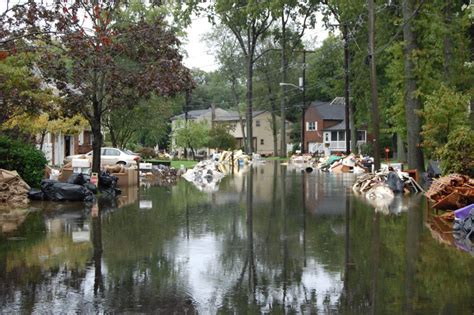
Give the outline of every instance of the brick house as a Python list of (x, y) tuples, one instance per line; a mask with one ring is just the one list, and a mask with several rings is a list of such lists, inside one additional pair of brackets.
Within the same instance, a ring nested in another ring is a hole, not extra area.
[[(305, 112), (304, 123), (305, 121), (305, 141), (304, 146), (305, 152), (313, 153), (318, 152), (323, 152), (325, 146), (328, 145), (331, 152), (344, 152), (346, 148), (345, 137), (345, 107), (343, 98), (338, 97), (331, 102), (326, 102), (316, 101), (312, 102)], [(367, 128), (360, 128), (357, 132), (357, 147), (367, 142)]]

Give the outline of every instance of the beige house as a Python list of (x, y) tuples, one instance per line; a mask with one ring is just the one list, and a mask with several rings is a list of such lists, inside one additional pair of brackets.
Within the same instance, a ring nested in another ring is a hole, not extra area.
[[(233, 111), (229, 111), (219, 108), (209, 108), (202, 110), (195, 110), (187, 112), (187, 117), (188, 121), (207, 121), (210, 127), (216, 124), (224, 124), (230, 126), (230, 133), (234, 136), (238, 143), (239, 148), (244, 148), (244, 138), (238, 112)], [(265, 156), (274, 154), (273, 142), (272, 119), (271, 111), (253, 111), (253, 140), (254, 152)], [(185, 119), (185, 113), (172, 117), (172, 131), (176, 130), (177, 126), (177, 121), (181, 119)], [(289, 141), (289, 128), (290, 124), (287, 120), (287, 144)], [(178, 149), (172, 136), (172, 150)], [(278, 132), (277, 134), (278, 150), (280, 147), (280, 136)], [(243, 116), (244, 131), (246, 134), (246, 120)], [(280, 119), (277, 115), (277, 122), (280, 123)], [(208, 148), (205, 149), (209, 152)]]

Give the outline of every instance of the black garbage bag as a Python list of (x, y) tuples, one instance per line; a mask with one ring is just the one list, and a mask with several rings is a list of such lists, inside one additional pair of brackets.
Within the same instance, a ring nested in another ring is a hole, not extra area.
[(89, 182), (88, 182), (84, 184), (82, 185), (94, 194), (97, 194), (98, 191), (97, 186)]
[(71, 184), (67, 183), (62, 183), (57, 181), (51, 180), (43, 180), (41, 183), (41, 188), (44, 195), (44, 200), (59, 201), (83, 201), (88, 202), (94, 200), (94, 196), (91, 191), (84, 187), (80, 185)]
[(80, 174), (73, 174), (68, 178), (67, 183), (71, 184), (80, 185), (84, 185), (87, 181), (82, 173), (78, 173)]
[(387, 177), (386, 183), (393, 192), (398, 193), (402, 193), (404, 190), (404, 182), (401, 180), (396, 172), (389, 172), (388, 176)]
[(117, 188), (118, 179), (116, 176), (112, 175), (107, 172), (101, 172), (99, 176), (99, 184), (98, 188), (101, 193), (106, 194), (110, 196), (114, 196), (122, 194), (121, 193), (120, 189)]
[(28, 192), (28, 198), (32, 200), (44, 200), (44, 194), (41, 190), (33, 188)]

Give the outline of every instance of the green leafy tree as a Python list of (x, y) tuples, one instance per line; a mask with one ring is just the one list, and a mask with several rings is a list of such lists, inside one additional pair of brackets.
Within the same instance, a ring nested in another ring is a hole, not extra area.
[(215, 148), (223, 150), (231, 150), (236, 149), (237, 143), (236, 139), (229, 133), (229, 127), (220, 125), (214, 127), (209, 130), (209, 135), (208, 142), (207, 146), (211, 148)]
[(463, 126), (450, 133), (448, 137), (448, 142), (441, 148), (439, 155), (441, 159), (441, 167), (444, 174), (455, 173), (459, 173), (474, 177), (474, 134), (469, 126)]
[[(64, 111), (81, 113), (88, 121), (94, 137), (93, 146), (94, 155), (92, 168), (96, 173), (100, 168), (100, 150), (103, 142), (102, 129), (104, 115), (114, 109), (125, 105), (134, 106), (139, 100), (147, 99), (156, 94), (163, 96), (172, 95), (192, 87), (192, 81), (188, 70), (181, 63), (182, 58), (179, 52), (179, 43), (173, 29), (167, 25), (163, 14), (137, 14), (129, 9), (126, 1), (92, 1), (56, 2), (52, 7), (30, 0), (24, 5), (18, 5), (12, 8), (13, 16), (2, 16), (1, 31), (2, 37), (13, 50), (19, 36), (42, 41), (49, 45), (59, 46), (54, 50), (45, 50), (37, 64), (43, 76), (56, 85), (57, 89), (66, 100)], [(90, 23), (83, 23), (86, 18)], [(155, 6), (148, 8), (153, 11)]]
[(178, 147), (186, 148), (190, 148), (194, 159), (195, 155), (195, 151), (198, 149), (206, 146), (208, 142), (209, 128), (207, 121), (190, 121), (186, 123), (184, 120), (178, 120), (175, 127), (174, 134), (175, 142)]
[(443, 85), (440, 89), (427, 97), (422, 114), (425, 121), (422, 129), (423, 143), (429, 157), (439, 158), (439, 152), (448, 141), (449, 136), (458, 129), (469, 126), (469, 116), (468, 111), (469, 97), (453, 90)]

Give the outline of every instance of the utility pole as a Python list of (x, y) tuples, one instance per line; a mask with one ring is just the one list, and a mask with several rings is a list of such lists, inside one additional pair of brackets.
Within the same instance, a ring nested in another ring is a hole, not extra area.
[[(185, 119), (185, 128), (187, 128), (188, 118), (188, 112), (191, 100), (191, 90), (187, 89), (189, 90), (186, 90), (185, 99), (184, 113)], [(184, 151), (184, 158), (187, 159), (187, 149), (185, 146)]]
[(302, 85), (301, 83), (302, 91), (302, 108), (301, 129), (301, 154), (305, 154), (305, 119), (306, 101), (305, 97), (306, 91), (306, 76), (305, 78), (306, 70), (306, 50), (303, 50), (303, 68)]
[(375, 21), (374, 4), (374, 0), (368, 0), (368, 28), (369, 32), (368, 36), (369, 40), (369, 44), (370, 74), (371, 89), (372, 103), (372, 122), (374, 139), (373, 143), (374, 157), (374, 170), (376, 171), (380, 169), (380, 155), (379, 128), (380, 121), (378, 105), (377, 83), (376, 78), (375, 49)]
[[(349, 45), (348, 30), (348, 26), (346, 22), (342, 23), (330, 25), (333, 26), (342, 27), (343, 38), (344, 42), (344, 92), (345, 114), (345, 134), (346, 150), (346, 154), (350, 154), (351, 150), (350, 140), (351, 138), (350, 123), (350, 119), (355, 119), (350, 114), (350, 102), (349, 67)], [(353, 143), (353, 147), (355, 147), (356, 143)], [(351, 114), (354, 115), (354, 113)], [(352, 127), (355, 128), (355, 126)]]
[[(350, 141), (351, 136), (350, 133), (350, 127), (349, 123), (350, 115), (349, 107), (350, 109), (349, 86), (349, 49), (348, 38), (347, 23), (343, 23), (343, 27), (344, 49), (344, 66), (345, 88), (345, 96), (344, 94), (345, 102), (345, 129), (346, 151), (347, 156), (351, 152)], [(352, 145), (355, 146), (355, 143)]]

